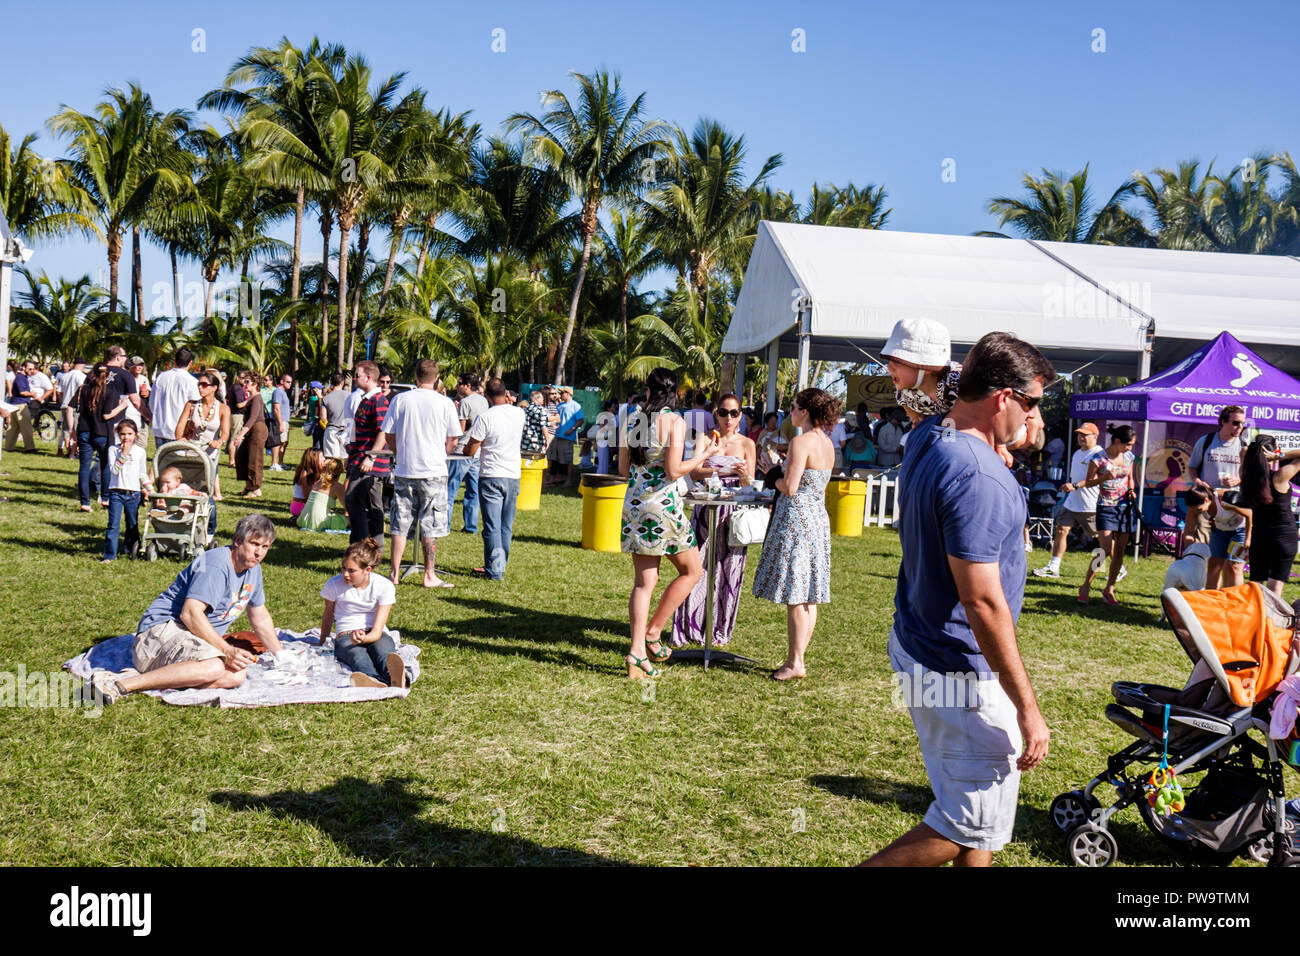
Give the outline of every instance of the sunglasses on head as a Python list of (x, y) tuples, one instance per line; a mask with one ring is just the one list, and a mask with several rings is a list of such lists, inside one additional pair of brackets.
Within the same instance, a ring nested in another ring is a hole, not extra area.
[(738, 409), (728, 409), (724, 408), (716, 410), (719, 416), (737, 418), (741, 415), (741, 411)]

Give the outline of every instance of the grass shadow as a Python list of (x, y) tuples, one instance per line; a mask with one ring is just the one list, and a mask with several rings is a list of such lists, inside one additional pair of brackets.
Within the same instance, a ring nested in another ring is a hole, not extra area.
[(933, 793), (928, 787), (875, 777), (832, 775), (814, 775), (808, 779), (812, 785), (835, 795), (849, 799), (884, 804), (890, 804), (907, 813), (923, 814), (933, 798)]
[[(409, 779), (390, 777), (378, 783), (345, 776), (330, 785), (314, 791), (286, 790), (263, 796), (233, 791), (218, 791), (211, 795), (212, 802), (239, 811), (263, 811), (281, 819), (294, 818), (312, 825), (360, 860), (372, 864), (415, 866), (524, 865), (543, 866), (622, 865), (617, 860), (572, 849), (546, 846), (501, 832), (474, 830), (420, 819), (424, 805), (438, 799), (412, 792)], [(501, 814), (498, 818), (508, 826), (508, 818)]]

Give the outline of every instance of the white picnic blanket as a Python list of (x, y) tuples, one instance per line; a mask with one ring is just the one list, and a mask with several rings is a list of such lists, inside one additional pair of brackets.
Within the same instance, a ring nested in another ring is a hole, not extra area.
[[(248, 708), (300, 704), (368, 701), (407, 696), (411, 689), (353, 687), (350, 683), (351, 671), (334, 659), (332, 637), (321, 647), (316, 644), (319, 628), (300, 633), (280, 631), (278, 635), (283, 648), (280, 655), (263, 654), (248, 669), (248, 676), (240, 687), (224, 690), (202, 689), (177, 689), (143, 692), (173, 705), (202, 705), (226, 708)], [(63, 664), (64, 668), (87, 681), (94, 671), (110, 671), (126, 677), (136, 674), (131, 654), (134, 635), (124, 635), (99, 643)], [(399, 631), (388, 631), (398, 643), (397, 651), (405, 661), (410, 682), (419, 677), (418, 648), (401, 643)]]

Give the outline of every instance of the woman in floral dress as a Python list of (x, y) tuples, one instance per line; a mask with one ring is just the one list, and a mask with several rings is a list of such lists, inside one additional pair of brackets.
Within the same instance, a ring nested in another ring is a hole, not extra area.
[(784, 663), (770, 676), (778, 681), (805, 677), (804, 656), (817, 620), (818, 604), (830, 601), (830, 527), (825, 505), (825, 489), (836, 459), (834, 448), (825, 430), (838, 420), (840, 402), (823, 390), (811, 387), (797, 394), (791, 413), (792, 423), (803, 431), (791, 441), (783, 478), (775, 483), (780, 493), (755, 575), (753, 595), (787, 605), (788, 654)]
[[(682, 477), (702, 465), (707, 458), (718, 452), (718, 443), (713, 439), (697, 442), (695, 458), (682, 459), (686, 427), (683, 418), (671, 412), (676, 395), (676, 375), (666, 368), (656, 368), (647, 379), (647, 400), (626, 419), (619, 442), (619, 474), (629, 478), (622, 517), (622, 551), (633, 554), (634, 584), (629, 603), (631, 646), (626, 659), (628, 678), (658, 678), (662, 672), (656, 665), (672, 656), (659, 635), (702, 574), (700, 558), (685, 507)], [(667, 588), (652, 616), (648, 613), (662, 557), (667, 556), (679, 574)]]

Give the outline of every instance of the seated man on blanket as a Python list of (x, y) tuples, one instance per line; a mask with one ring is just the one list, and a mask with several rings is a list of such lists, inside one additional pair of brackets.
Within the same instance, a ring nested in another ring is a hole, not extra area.
[(238, 521), (230, 547), (201, 552), (150, 605), (138, 625), (131, 655), (139, 675), (125, 678), (104, 670), (93, 673), (91, 683), (95, 694), (107, 705), (116, 702), (123, 695), (134, 691), (189, 688), (235, 688), (245, 680), (245, 669), (257, 659), (252, 653), (227, 642), (222, 636), (246, 608), (252, 629), (270, 654), (282, 651), (263, 593), (261, 564), (275, 538), (274, 524), (262, 514), (248, 514)]

